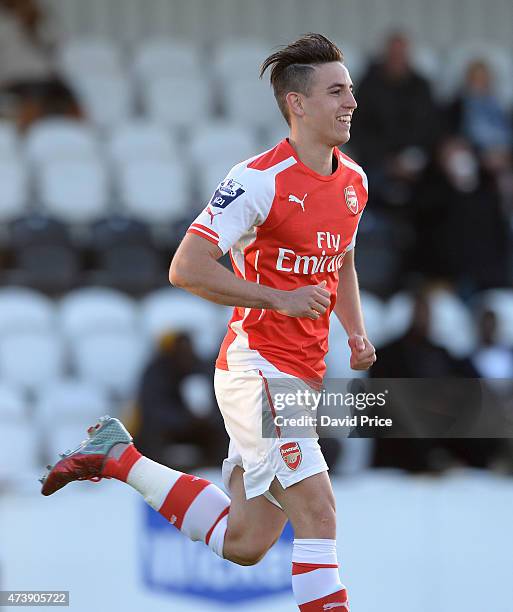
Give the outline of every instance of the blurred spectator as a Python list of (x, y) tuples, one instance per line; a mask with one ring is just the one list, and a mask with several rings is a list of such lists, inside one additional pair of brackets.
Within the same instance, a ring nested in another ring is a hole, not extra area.
[[(374, 378), (444, 378), (455, 377), (472, 378), (477, 375), (469, 360), (456, 360), (443, 348), (434, 344), (428, 337), (431, 321), (431, 314), (427, 293), (419, 292), (416, 297), (412, 322), (410, 328), (403, 337), (380, 349), (376, 363), (370, 370), (370, 376)], [(394, 467), (413, 472), (436, 472), (458, 464), (462, 464), (484, 469), (495, 459), (502, 446), (500, 442), (492, 439), (464, 438), (455, 439), (419, 438), (381, 438), (375, 440), (373, 462), (373, 467)], [(434, 412), (440, 411), (440, 420), (443, 426), (444, 416), (447, 422), (455, 418), (463, 418), (463, 422), (475, 420), (479, 414), (479, 401), (462, 406), (449, 403), (447, 407), (437, 406)], [(474, 397), (479, 399), (479, 389), (469, 380), (462, 389), (462, 397)], [(462, 410), (468, 411), (466, 415), (461, 414)], [(398, 414), (394, 413), (395, 421)]]
[(358, 105), (357, 116), (352, 133), (351, 146), (355, 149), (358, 160), (364, 165), (374, 192), (384, 204), (403, 205), (408, 203), (411, 195), (411, 184), (417, 180), (427, 162), (436, 138), (437, 128), (437, 117), (428, 82), (414, 70), (410, 62), (409, 39), (404, 33), (393, 33), (387, 40), (381, 58), (370, 65), (357, 90), (356, 97)]
[(38, 5), (32, 0), (0, 0), (0, 81), (1, 85), (35, 81), (51, 78), (53, 71), (53, 64), (48, 46), (43, 36), (43, 16)]
[(200, 409), (188, 402), (185, 388), (187, 381), (192, 375), (204, 373), (204, 367), (194, 350), (188, 334), (166, 334), (162, 337), (157, 352), (146, 368), (142, 376), (137, 402), (140, 415), (140, 426), (135, 442), (141, 452), (154, 460), (180, 469), (210, 465), (218, 465), (224, 457), (227, 449), (227, 440), (219, 411), (215, 410), (210, 380), (208, 383), (209, 395), (204, 406)]
[(13, 116), (21, 132), (33, 122), (42, 117), (57, 115), (80, 116), (80, 110), (73, 94), (63, 81), (54, 73), (51, 36), (47, 21), (36, 0), (0, 0), (0, 81), (1, 113)]
[(511, 118), (501, 103), (494, 88), (493, 75), (487, 63), (482, 60), (475, 60), (469, 64), (462, 89), (451, 105), (449, 111), (449, 124), (453, 132), (462, 134), (477, 150), (486, 166), (492, 171), (500, 171), (511, 166), (511, 149), (513, 145), (513, 134)]
[(431, 326), (431, 313), (428, 294), (424, 291), (419, 291), (415, 297), (412, 321), (408, 330), (403, 336), (380, 349), (378, 359), (370, 371), (370, 376), (376, 378), (429, 378), (459, 376), (474, 376), (475, 372), (468, 361), (455, 359), (448, 353), (446, 349), (433, 343), (429, 337)]
[(430, 278), (449, 280), (456, 284), (463, 298), (477, 290), (497, 286), (505, 286), (508, 282), (508, 268), (509, 238), (508, 221), (502, 207), (496, 181), (480, 164), (470, 144), (460, 137), (447, 137), (440, 145), (435, 159), (419, 185), (415, 199), (416, 257), (412, 259), (412, 266), (418, 272)]
[(485, 378), (494, 378), (513, 379), (513, 350), (499, 342), (497, 335), (497, 330), (498, 324), (496, 315), (492, 310), (484, 309), (480, 314), (478, 322), (478, 326), (480, 338), (479, 345), (471, 359), (473, 366), (480, 377)]

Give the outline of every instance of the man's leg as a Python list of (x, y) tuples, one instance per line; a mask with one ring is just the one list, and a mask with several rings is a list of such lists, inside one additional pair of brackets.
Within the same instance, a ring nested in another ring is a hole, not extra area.
[(88, 430), (90, 437), (74, 451), (63, 454), (61, 459), (41, 480), (43, 484), (42, 493), (49, 496), (73, 480), (112, 478), (125, 482), (140, 492), (146, 502), (193, 541), (203, 541), (218, 555), (243, 565), (256, 564), (279, 536), (287, 519), (283, 511), (261, 496), (248, 502), (245, 497), (241, 467), (235, 467), (230, 481), (232, 500), (218, 487), (207, 480), (175, 470), (143, 456), (132, 443), (131, 436), (117, 419), (103, 417), (96, 425)]
[(322, 472), (283, 489), (275, 478), (269, 490), (281, 505), (291, 522), (295, 533), (292, 562), (292, 585), (297, 604), (302, 612), (315, 612), (335, 608), (348, 611), (347, 592), (339, 577), (336, 547), (336, 520), (335, 501), (330, 481), (327, 472)]
[(224, 543), (224, 557), (240, 565), (253, 565), (259, 561), (278, 539), (287, 521), (287, 517), (285, 513), (262, 495), (246, 501), (243, 479), (243, 469), (237, 465), (233, 470), (230, 480), (231, 505), (228, 517), (228, 525)]
[[(243, 480), (243, 469), (237, 466), (233, 470), (230, 482), (231, 499), (215, 485), (204, 479), (179, 472), (141, 456), (137, 457), (132, 467), (122, 463), (125, 456), (123, 451), (121, 467), (113, 463), (104, 473), (123, 480), (123, 471), (129, 470), (125, 481), (138, 490), (149, 504), (190, 539), (203, 541), (218, 555), (240, 565), (254, 565), (260, 560), (279, 537), (287, 520), (285, 513), (263, 496), (246, 501)], [(131, 444), (129, 452), (132, 456), (126, 457), (126, 461), (132, 463), (137, 452)]]

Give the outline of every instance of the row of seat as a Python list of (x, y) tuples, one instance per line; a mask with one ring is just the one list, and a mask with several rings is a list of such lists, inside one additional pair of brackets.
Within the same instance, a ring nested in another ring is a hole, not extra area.
[[(201, 53), (191, 45), (156, 40), (147, 44), (136, 57), (134, 66), (135, 78), (128, 71), (122, 71), (115, 49), (104, 43), (77, 43), (62, 50), (62, 58), (65, 76), (81, 102), (89, 119), (100, 127), (108, 127), (127, 119), (139, 110), (166, 126), (179, 127), (194, 125), (198, 120), (221, 112), (232, 120), (260, 128), (281, 119), (268, 82), (258, 80), (258, 67), (269, 51), (261, 44), (230, 44), (218, 54), (214, 53), (214, 65), (201, 61)], [(483, 58), (488, 61), (496, 78), (497, 93), (506, 106), (513, 104), (513, 58), (507, 50), (491, 46), (473, 45), (453, 50), (448, 62), (434, 51), (424, 48), (417, 49), (413, 55), (414, 64), (419, 71), (432, 81), (434, 95), (443, 101), (453, 96), (462, 82), (466, 66), (472, 59)], [(369, 59), (353, 48), (346, 51), (346, 62), (356, 84), (362, 75)]]
[[(155, 123), (141, 120), (119, 126), (106, 140), (100, 140), (92, 127), (82, 122), (62, 119), (42, 121), (34, 125), (23, 140), (18, 139), (13, 127), (6, 123), (0, 124), (0, 221), (6, 221), (22, 214), (36, 201), (39, 209), (58, 216), (69, 223), (86, 223), (116, 208), (154, 223), (171, 222), (185, 215), (190, 204), (195, 201), (198, 208), (208, 201), (216, 186), (236, 163), (256, 153), (258, 142), (253, 131), (240, 125), (220, 121), (198, 126), (189, 136), (187, 144), (180, 145), (169, 130)], [(285, 135), (285, 127), (271, 135), (277, 141)]]
[[(57, 302), (22, 287), (0, 289), (0, 380), (10, 381), (33, 391), (59, 378), (70, 368), (81, 378), (91, 381), (119, 396), (128, 396), (133, 390), (142, 366), (158, 335), (170, 330), (181, 330), (189, 332), (199, 353), (206, 358), (212, 357), (226, 328), (231, 309), (220, 307), (173, 288), (162, 288), (137, 301), (111, 289), (99, 288), (85, 288), (72, 292)], [(450, 292), (439, 291), (431, 295), (433, 318), (431, 334), (434, 341), (444, 346), (458, 357), (469, 355), (476, 344), (475, 324), (467, 307)], [(362, 292), (362, 303), (369, 335), (378, 347), (405, 332), (412, 317), (412, 298), (407, 294), (397, 294), (386, 303), (370, 293)], [(500, 324), (499, 335), (503, 343), (513, 346), (513, 291), (505, 289), (485, 292), (479, 299), (497, 312)], [(340, 375), (342, 366), (349, 376), (348, 359), (341, 359), (340, 351), (348, 351), (342, 327), (334, 321), (331, 331), (333, 348), (328, 363), (333, 375)]]
[[(7, 121), (0, 121), (0, 159), (22, 155), (29, 163), (41, 164), (50, 159), (75, 159), (103, 157), (107, 163), (118, 164), (146, 159), (173, 160), (186, 158), (192, 163), (205, 165), (213, 156), (232, 157), (234, 161), (254, 153), (256, 147), (263, 144), (258, 139), (258, 133), (248, 125), (220, 119), (208, 121), (206, 117), (197, 118), (194, 124), (186, 134), (180, 134), (158, 122), (142, 117), (114, 125), (107, 134), (101, 134), (86, 122), (62, 118), (44, 119), (33, 124), (22, 139), (17, 133), (14, 124)], [(287, 129), (283, 121), (283, 125), (269, 126), (284, 135)]]
[(0, 380), (13, 382), (32, 392), (63, 376), (68, 371), (75, 372), (80, 378), (91, 381), (115, 395), (125, 397), (130, 395), (138, 381), (139, 374), (157, 338), (167, 331), (180, 330), (189, 332), (200, 355), (211, 357), (225, 331), (230, 309), (221, 308), (176, 289), (166, 288), (154, 292), (138, 302), (119, 292), (105, 288), (88, 288), (75, 291), (58, 301), (53, 301), (41, 294), (24, 288), (5, 288), (0, 291)]
[(149, 225), (136, 219), (117, 215), (102, 218), (85, 226), (71, 228), (58, 219), (38, 214), (32, 214), (20, 218), (6, 225), (0, 237), (2, 268), (0, 272), (0, 284), (30, 286), (50, 294), (61, 294), (73, 288), (88, 285), (112, 286), (130, 293), (140, 295), (167, 282), (167, 275), (171, 257), (186, 228), (188, 221), (176, 226), (164, 225), (152, 232)]
[[(270, 51), (269, 45), (263, 41), (255, 39), (229, 39), (218, 43), (211, 48), (180, 40), (159, 37), (142, 42), (131, 53), (110, 41), (84, 37), (69, 41), (60, 48), (58, 57), (61, 70), (72, 79), (77, 79), (77, 75), (89, 75), (102, 74), (115, 75), (128, 74), (133, 75), (135, 82), (142, 83), (185, 74), (199, 81), (211, 76), (214, 84), (220, 82), (229, 89), (230, 83), (238, 82), (245, 85), (256, 79), (258, 68)], [(510, 83), (513, 75), (513, 58), (511, 50), (489, 42), (474, 41), (451, 45), (451, 55), (427, 46), (415, 46), (412, 50), (412, 61), (417, 70), (432, 81), (436, 93), (446, 97), (452, 95), (461, 84), (465, 68), (471, 60), (481, 58), (488, 62), (495, 74), (499, 93), (506, 103), (513, 102), (513, 90)], [(362, 49), (339, 40), (347, 64), (350, 70), (354, 81), (358, 81), (371, 58)], [(251, 97), (244, 96), (245, 103), (251, 104)]]
[(74, 91), (91, 121), (101, 127), (109, 127), (129, 118), (139, 111), (161, 124), (174, 128), (194, 125), (220, 112), (235, 121), (259, 128), (281, 120), (269, 84), (258, 79), (258, 67), (266, 55), (265, 45), (258, 41), (221, 45), (211, 54), (192, 43), (161, 39), (149, 41), (134, 52), (132, 66), (127, 65), (126, 57), (132, 57), (109, 41), (83, 39), (69, 42), (61, 47), (58, 53), (58, 62), (63, 76)]

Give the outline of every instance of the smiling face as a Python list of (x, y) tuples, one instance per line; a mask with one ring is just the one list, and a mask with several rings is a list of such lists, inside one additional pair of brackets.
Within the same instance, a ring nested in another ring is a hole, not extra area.
[(353, 93), (353, 85), (347, 68), (340, 62), (331, 62), (323, 64), (315, 65), (308, 94), (291, 92), (286, 95), (292, 124), (304, 133), (307, 132), (317, 141), (332, 147), (344, 144), (349, 140), (352, 115), (357, 106)]

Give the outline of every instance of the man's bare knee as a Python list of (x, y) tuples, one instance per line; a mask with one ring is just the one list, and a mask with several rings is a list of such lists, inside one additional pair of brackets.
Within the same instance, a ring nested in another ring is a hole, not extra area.
[(237, 534), (226, 534), (224, 548), (224, 558), (225, 558), (239, 565), (246, 566), (251, 566), (257, 564), (265, 555), (270, 548), (261, 544), (263, 543), (250, 542), (242, 536), (237, 536)]
[(331, 539), (336, 537), (336, 520), (335, 501), (327, 474), (323, 473), (306, 479), (284, 490), (276, 481), (271, 486), (271, 493), (278, 499), (288, 516), (293, 526), (296, 536), (300, 538), (324, 538)]

